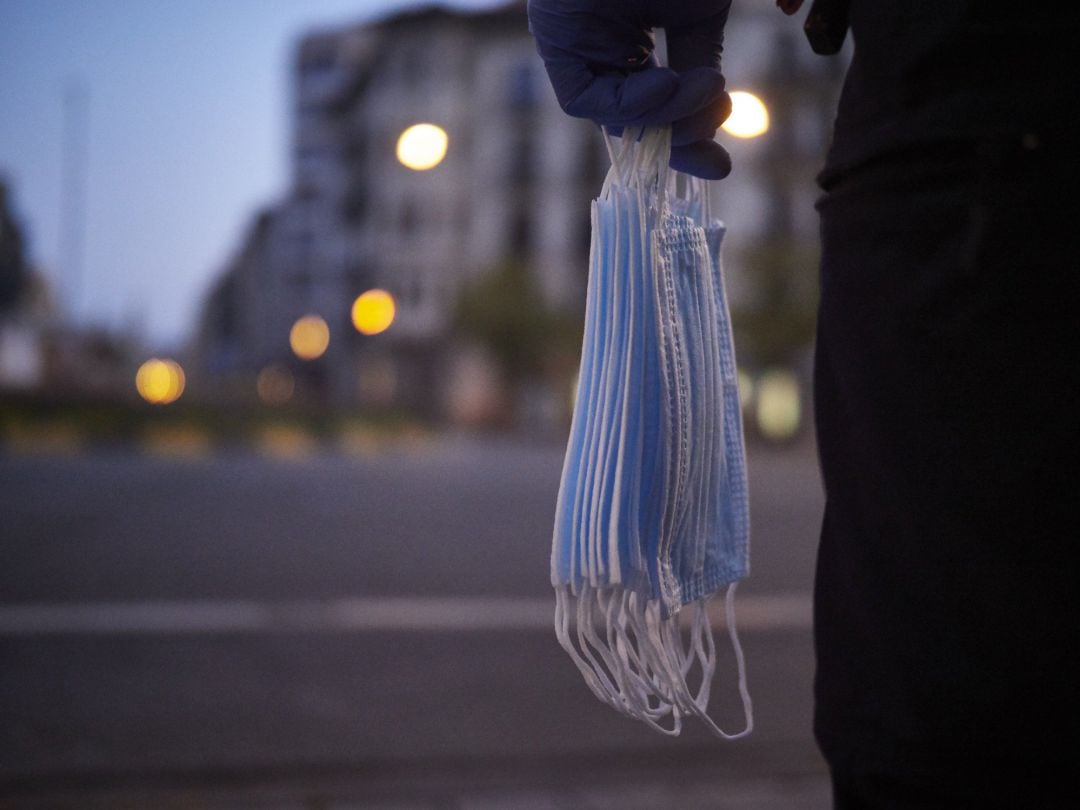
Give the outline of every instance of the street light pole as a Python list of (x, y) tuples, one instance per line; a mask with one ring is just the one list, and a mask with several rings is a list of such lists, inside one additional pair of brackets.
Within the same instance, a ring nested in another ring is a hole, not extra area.
[(88, 114), (89, 94), (84, 84), (76, 79), (69, 82), (63, 94), (62, 180), (60, 214), (60, 285), (62, 293), (66, 292), (68, 315), (73, 323), (78, 324), (82, 292), (82, 271), (85, 234), (85, 204), (88, 155)]

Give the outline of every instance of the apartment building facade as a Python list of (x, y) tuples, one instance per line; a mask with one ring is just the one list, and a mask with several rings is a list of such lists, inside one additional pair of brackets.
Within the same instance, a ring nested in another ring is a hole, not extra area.
[[(600, 134), (591, 124), (567, 117), (558, 107), (527, 29), (524, 3), (472, 14), (431, 6), (367, 24), (312, 32), (299, 41), (294, 66), (292, 181), (288, 197), (261, 214), (207, 302), (199, 334), (199, 354), (214, 373), (251, 376), (270, 363), (289, 364), (313, 380), (327, 401), (371, 407), (400, 407), (435, 415), (472, 418), (497, 405), (497, 377), (481, 348), (458, 339), (453, 318), (461, 288), (510, 261), (527, 269), (547, 308), (583, 312), (590, 200), (598, 193), (608, 162)], [(739, 257), (747, 246), (778, 239), (812, 244), (816, 235), (813, 176), (825, 149), (838, 74), (836, 66), (813, 56), (791, 23), (765, 2), (735, 6), (725, 47), (730, 89), (751, 89), (765, 100), (774, 120), (769, 134), (750, 142), (725, 138), (737, 165), (732, 177), (715, 186), (716, 209), (729, 225), (728, 272), (735, 299), (753, 300), (756, 281), (741, 269)], [(396, 141), (407, 126), (434, 123), (448, 135), (445, 159), (423, 172), (406, 167), (395, 156)], [(390, 291), (398, 307), (393, 327), (376, 337), (359, 335), (349, 322), (354, 297), (372, 287)], [(325, 355), (307, 366), (289, 356), (288, 331), (295, 319), (313, 312), (326, 320), (332, 337)], [(566, 392), (551, 390), (554, 401)]]

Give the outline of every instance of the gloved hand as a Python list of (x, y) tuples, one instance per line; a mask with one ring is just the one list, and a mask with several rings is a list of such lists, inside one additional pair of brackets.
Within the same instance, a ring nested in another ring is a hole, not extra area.
[[(590, 119), (618, 135), (624, 127), (672, 125), (671, 168), (707, 179), (720, 179), (731, 171), (731, 160), (726, 150), (713, 140), (716, 130), (730, 114), (731, 104), (719, 66), (730, 0), (528, 0), (529, 25), (561, 107), (570, 115)], [(659, 26), (666, 29), (669, 67), (658, 67), (651, 30)]]

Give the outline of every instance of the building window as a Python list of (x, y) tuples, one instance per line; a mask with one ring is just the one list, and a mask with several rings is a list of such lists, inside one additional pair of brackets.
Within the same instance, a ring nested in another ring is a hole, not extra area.
[(518, 184), (527, 184), (533, 182), (535, 175), (535, 164), (538, 158), (537, 153), (533, 146), (532, 127), (520, 127), (512, 143), (512, 149), (510, 157), (510, 164), (508, 173), (512, 182)]
[(471, 206), (467, 205), (459, 205), (455, 207), (454, 216), (454, 227), (459, 235), (465, 235), (469, 233), (472, 221), (472, 213)]
[(530, 63), (519, 63), (510, 72), (509, 77), (508, 100), (510, 108), (518, 110), (531, 110), (537, 106), (539, 99), (539, 92), (535, 66)]
[(400, 60), (401, 80), (404, 85), (411, 89), (416, 89), (428, 80), (431, 64), (430, 55), (418, 48), (407, 48), (401, 54)]
[(582, 141), (581, 161), (579, 175), (585, 188), (589, 189), (591, 193), (598, 193), (606, 174), (609, 161), (606, 149), (590, 130), (589, 136)]
[(316, 104), (325, 96), (335, 91), (341, 82), (342, 76), (341, 70), (335, 61), (334, 54), (322, 54), (315, 58), (305, 59), (301, 66), (299, 79), (298, 92), (301, 99), (300, 103), (305, 105)]
[(303, 55), (300, 70), (305, 77), (314, 76), (324, 76), (333, 72), (336, 66), (336, 57), (334, 49), (329, 47), (313, 50)]
[(330, 160), (334, 158), (334, 150), (330, 145), (326, 144), (315, 145), (308, 144), (296, 147), (294, 155), (297, 161), (302, 162), (316, 162), (326, 160)]
[(349, 224), (357, 224), (363, 221), (367, 214), (368, 195), (364, 187), (354, 183), (349, 189), (344, 198), (341, 212), (342, 220)]
[(418, 227), (420, 222), (420, 216), (416, 205), (410, 201), (405, 201), (400, 211), (399, 218), (399, 230), (403, 236), (409, 236), (414, 234)]
[(510, 231), (510, 255), (516, 258), (523, 258), (528, 254), (532, 246), (532, 224), (525, 208), (518, 208), (513, 215)]
[(582, 205), (582, 212), (577, 219), (577, 237), (575, 245), (581, 255), (588, 256), (591, 249), (592, 235), (592, 231), (591, 210), (587, 210)]
[(372, 267), (368, 264), (359, 260), (355, 260), (347, 266), (345, 273), (346, 281), (351, 289), (361, 292), (375, 286), (375, 274)]
[(288, 277), (288, 281), (294, 295), (301, 300), (307, 300), (312, 294), (314, 287), (314, 278), (312, 273), (305, 269), (291, 272)]

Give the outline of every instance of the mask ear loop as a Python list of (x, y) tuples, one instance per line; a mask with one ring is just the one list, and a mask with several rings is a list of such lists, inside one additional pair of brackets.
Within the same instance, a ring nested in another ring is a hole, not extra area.
[[(685, 713), (674, 699), (670, 675), (666, 670), (664, 659), (656, 644), (657, 639), (651, 626), (658, 611), (657, 603), (641, 598), (639, 594), (633, 593), (623, 600), (623, 610), (619, 629), (626, 635), (626, 624), (630, 625), (636, 644), (634, 650), (633, 663), (639, 671), (629, 673), (637, 689), (635, 696), (639, 701), (634, 716), (658, 732), (667, 736), (677, 736), (681, 733), (682, 719)], [(659, 722), (670, 714), (671, 727), (666, 727)]]
[(556, 637), (560, 644), (580, 671), (586, 683), (597, 698), (603, 702), (618, 708), (612, 701), (610, 696), (601, 683), (589, 663), (584, 660), (573, 643), (570, 633), (570, 587), (564, 585), (556, 589), (556, 602), (555, 621)]
[(703, 179), (699, 178), (695, 178), (697, 187), (696, 193), (701, 200), (702, 217), (703, 219), (702, 225), (707, 228), (711, 227), (714, 223), (713, 217), (712, 196), (709, 184)]
[[(672, 736), (679, 735), (684, 715), (697, 714), (717, 736), (732, 740), (748, 735), (753, 727), (752, 705), (746, 683), (745, 661), (735, 628), (733, 583), (726, 594), (727, 621), (737, 664), (739, 685), (746, 722), (745, 730), (732, 734), (726, 733), (706, 714), (716, 662), (715, 644), (703, 600), (696, 605), (688, 646), (683, 646), (677, 617), (661, 618), (659, 604), (632, 591), (585, 585), (578, 592), (576, 610), (571, 609), (571, 589), (565, 585), (556, 590), (556, 635), (596, 696), (602, 701), (642, 721), (660, 733)], [(681, 175), (670, 170), (671, 129), (626, 130), (617, 150), (608, 131), (601, 129), (612, 165), (600, 194), (609, 200), (613, 185), (636, 189), (642, 203), (653, 195), (658, 222), (669, 215), (670, 195), (678, 196), (680, 180), (690, 209), (698, 211), (706, 226), (711, 225), (711, 200), (706, 183), (698, 178)], [(686, 682), (696, 663), (700, 665), (702, 681), (694, 694)], [(645, 204), (640, 210), (643, 234), (647, 225)], [(659, 722), (670, 714), (672, 727), (666, 728)], [(607, 633), (597, 634), (596, 621), (606, 626)], [(569, 627), (576, 624), (577, 645)]]
[(670, 168), (671, 144), (671, 130), (669, 126), (652, 131), (651, 138), (649, 160), (650, 178), (655, 171), (656, 190), (658, 205), (658, 216), (660, 222), (668, 216), (670, 190), (673, 174)]
[[(738, 687), (743, 707), (745, 728), (732, 734), (724, 731), (706, 714), (716, 662), (716, 649), (703, 600), (696, 606), (689, 647), (684, 649), (675, 616), (663, 621), (656, 615), (648, 631), (657, 631), (657, 636), (647, 631), (646, 640), (662, 639), (666, 660), (655, 647), (651, 652), (660, 659), (657, 663), (672, 680), (673, 693), (670, 697), (674, 711), (697, 715), (715, 735), (727, 740), (735, 740), (746, 736), (753, 731), (753, 707), (747, 684), (745, 657), (738, 637), (735, 619), (734, 600), (737, 583), (730, 583), (725, 596), (726, 618), (738, 675)], [(670, 129), (658, 131), (653, 139), (650, 157), (654, 161), (659, 214), (661, 219), (666, 215), (672, 185), (677, 193), (678, 172), (673, 181), (670, 166)], [(695, 177), (686, 177), (687, 208), (698, 208), (705, 227), (712, 225), (711, 197), (706, 181)], [(696, 694), (692, 695), (686, 679), (696, 659), (702, 669), (702, 681)]]
[[(630, 709), (635, 717), (644, 721), (666, 734), (676, 734), (681, 724), (678, 710), (671, 700), (662, 678), (650, 661), (648, 637), (642, 635), (640, 628), (644, 622), (643, 617), (635, 617), (636, 613), (644, 609), (638, 594), (631, 590), (624, 590), (618, 599), (616, 615), (609, 620), (609, 632), (613, 638), (612, 646), (619, 650), (619, 662), (623, 669), (621, 677), (624, 682), (624, 690), (631, 703)], [(654, 722), (662, 719), (669, 714), (673, 714), (673, 728), (657, 728)]]
[[(577, 596), (577, 624), (578, 646), (573, 643), (570, 627), (572, 611), (570, 607), (571, 595), (568, 585), (556, 589), (555, 625), (557, 638), (584, 677), (587, 684), (596, 697), (614, 708), (644, 722), (656, 731), (667, 736), (678, 736), (681, 732), (681, 711), (668, 694), (659, 690), (652, 674), (646, 670), (644, 679), (625, 658), (630, 657), (621, 643), (625, 635), (627, 592), (592, 588), (586, 585)], [(596, 618), (605, 618), (608, 626), (608, 639), (611, 649), (607, 650), (592, 625)], [(602, 667), (589, 648), (594, 646), (605, 663)], [(671, 714), (671, 728), (661, 725), (661, 721)], [(656, 695), (657, 707), (650, 705), (649, 696)], [(640, 666), (636, 654), (631, 653), (635, 663)]]
[[(699, 694), (688, 706), (690, 712), (699, 717), (716, 736), (726, 740), (737, 740), (750, 734), (754, 728), (752, 700), (748, 690), (744, 652), (738, 637), (735, 620), (734, 600), (737, 583), (733, 582), (728, 587), (725, 597), (726, 622), (735, 657), (738, 679), (738, 687), (743, 707), (745, 722), (743, 730), (733, 733), (724, 732), (706, 712), (709, 692), (704, 685)], [(708, 650), (702, 650), (695, 639), (696, 653), (703, 656), (702, 665), (708, 659), (711, 668), (715, 668), (715, 648), (712, 642), (707, 614), (701, 604), (701, 616), (695, 616), (695, 628), (693, 632), (697, 637), (699, 621), (701, 626), (701, 633), (709, 633)]]
[[(622, 187), (627, 185), (623, 156), (617, 154), (612, 137), (605, 127), (600, 127), (606, 149), (611, 163), (611, 168), (605, 178), (601, 191), (601, 197), (608, 198), (611, 186), (616, 183)], [(625, 138), (628, 133), (624, 133)]]
[[(643, 642), (628, 627), (630, 620), (629, 612), (634, 609), (632, 597), (637, 596), (632, 590), (623, 590), (618, 594), (614, 594), (608, 605), (608, 621), (609, 643), (617, 653), (617, 660), (620, 666), (619, 680), (627, 703), (625, 710), (633, 717), (643, 721), (659, 732), (673, 736), (678, 734), (681, 728), (681, 720), (677, 709), (663, 694), (655, 673), (642, 660), (639, 649)], [(672, 728), (665, 728), (658, 723), (671, 713), (672, 717)]]

